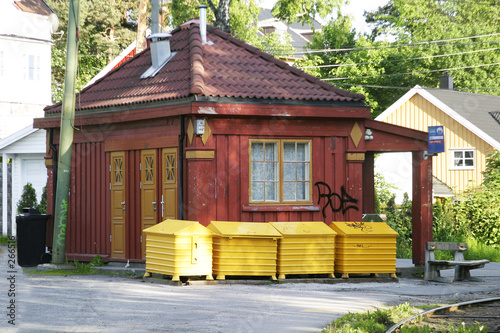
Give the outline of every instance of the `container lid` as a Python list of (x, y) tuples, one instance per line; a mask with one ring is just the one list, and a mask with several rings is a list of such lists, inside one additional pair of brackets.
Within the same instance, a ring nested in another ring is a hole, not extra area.
[(259, 238), (265, 237), (274, 238), (280, 238), (281, 234), (269, 223), (250, 222), (233, 222), (217, 221), (213, 221), (206, 227), (213, 231), (217, 234), (221, 236), (238, 237), (243, 237), (250, 238), (248, 237)]
[(184, 235), (213, 235), (213, 232), (209, 230), (205, 227), (196, 221), (175, 220), (171, 219), (168, 219), (162, 222), (144, 230), (145, 233), (156, 234)]
[(365, 235), (369, 236), (388, 235), (397, 235), (399, 234), (395, 231), (384, 222), (332, 222), (329, 226), (334, 230), (340, 235)]
[(322, 222), (270, 222), (270, 224), (276, 228), (282, 235), (301, 235), (305, 236), (310, 235), (336, 235), (336, 232), (321, 221)]

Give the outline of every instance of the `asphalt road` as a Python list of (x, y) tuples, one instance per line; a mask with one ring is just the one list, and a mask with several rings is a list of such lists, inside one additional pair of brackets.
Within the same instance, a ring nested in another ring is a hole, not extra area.
[(2, 314), (0, 324), (0, 332), (319, 332), (331, 321), (349, 312), (359, 312), (407, 302), (411, 304), (434, 303), (454, 299), (460, 300), (500, 296), (500, 264), (495, 263), (492, 271), (484, 271), (484, 282), (462, 282), (450, 284), (433, 283), (415, 279), (400, 279), (398, 283), (345, 283), (333, 284), (303, 283), (258, 285), (236, 284), (173, 286), (145, 282), (141, 279), (103, 275), (58, 276), (26, 274), (19, 266), (8, 268), (8, 252), (0, 254), (1, 275), (0, 286)]

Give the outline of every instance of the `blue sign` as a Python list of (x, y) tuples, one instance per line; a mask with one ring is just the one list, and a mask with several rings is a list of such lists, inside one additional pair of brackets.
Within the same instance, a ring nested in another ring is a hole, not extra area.
[(429, 126), (428, 129), (428, 152), (429, 154), (440, 153), (445, 151), (444, 142), (444, 131), (443, 126)]

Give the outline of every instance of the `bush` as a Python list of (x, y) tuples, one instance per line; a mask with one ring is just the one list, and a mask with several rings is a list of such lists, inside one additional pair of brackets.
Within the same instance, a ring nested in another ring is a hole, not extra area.
[(17, 204), (17, 213), (20, 214), (23, 212), (23, 208), (36, 208), (37, 206), (37, 201), (36, 192), (31, 183), (27, 183), (23, 188), (23, 192), (20, 199)]
[(47, 187), (45, 186), (44, 185), (40, 203), (40, 204), (37, 205), (37, 209), (40, 213), (45, 214), (47, 213)]
[(396, 252), (396, 256), (399, 258), (412, 258), (412, 204), (407, 193), (405, 193), (401, 206), (398, 208), (395, 203), (395, 195), (392, 196), (387, 205), (387, 224), (399, 234), (397, 237)]
[(472, 237), (485, 244), (499, 246), (500, 244), (500, 187), (488, 187), (482, 186), (477, 188), (468, 190), (464, 195), (461, 201), (453, 206), (453, 213), (455, 221), (463, 236), (471, 235)]

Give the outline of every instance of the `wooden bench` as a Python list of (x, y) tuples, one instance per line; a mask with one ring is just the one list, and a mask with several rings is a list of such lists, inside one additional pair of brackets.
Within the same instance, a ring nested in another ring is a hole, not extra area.
[[(471, 280), (478, 280), (471, 277), (470, 274), (470, 270), (484, 267), (490, 261), (485, 259), (481, 260), (465, 260), (463, 252), (469, 249), (467, 243), (435, 242), (426, 242), (425, 251), (425, 267), (424, 280), (429, 280), (441, 282), (450, 282), (464, 280), (464, 279)], [(454, 251), (454, 260), (436, 260), (435, 257), (434, 251)], [(455, 268), (454, 278), (449, 278), (441, 277), (440, 270), (449, 269)]]

